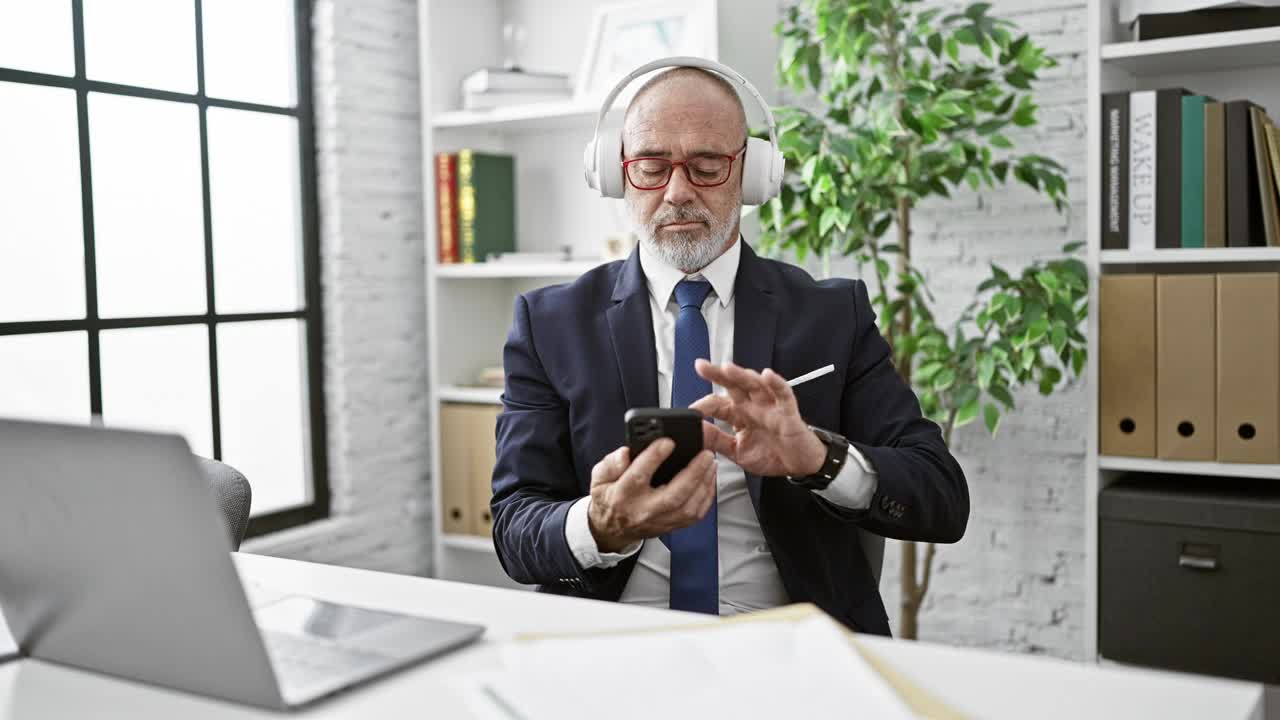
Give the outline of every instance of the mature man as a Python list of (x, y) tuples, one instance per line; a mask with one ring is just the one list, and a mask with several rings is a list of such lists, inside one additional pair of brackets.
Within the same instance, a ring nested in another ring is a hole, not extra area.
[[(550, 592), (726, 615), (808, 600), (858, 631), (888, 634), (889, 627), (876, 581), (859, 542), (859, 527), (887, 537), (938, 542), (958, 542), (968, 522), (968, 492), (962, 470), (944, 445), (938, 426), (922, 417), (916, 397), (896, 373), (861, 280), (816, 281), (797, 267), (757, 257), (738, 235), (746, 122), (741, 100), (726, 79), (702, 69), (682, 67), (657, 74), (638, 91), (624, 116), (622, 164), (626, 180), (625, 198), (642, 240), (627, 260), (598, 267), (572, 282), (519, 296), (504, 353), (506, 378), (493, 483), (494, 538), (500, 561), (511, 578)], [(648, 478), (671, 451), (671, 440), (659, 440), (633, 459), (622, 445), (628, 407), (689, 407), (721, 422), (704, 424), (705, 450), (668, 484), (653, 489)], [(784, 380), (829, 364), (837, 370), (793, 389)]]

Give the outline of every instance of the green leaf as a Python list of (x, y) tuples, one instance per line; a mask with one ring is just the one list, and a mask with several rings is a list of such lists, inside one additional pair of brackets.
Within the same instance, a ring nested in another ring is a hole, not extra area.
[(1013, 148), (1013, 143), (1008, 138), (1001, 134), (997, 133), (992, 135), (989, 140), (991, 145), (1004, 149), (1009, 149)]
[(815, 155), (808, 158), (805, 162), (802, 168), (801, 175), (806, 185), (812, 186), (813, 182), (813, 178), (817, 165), (818, 157)]
[(835, 225), (840, 215), (840, 209), (835, 206), (828, 206), (823, 211), (819, 223), (819, 234), (824, 236), (828, 234), (833, 225)]
[(943, 42), (941, 37), (938, 33), (934, 33), (929, 36), (927, 43), (928, 47), (935, 57), (941, 58), (943, 47)]
[(1048, 271), (1043, 271), (1037, 274), (1037, 281), (1047, 290), (1051, 292), (1056, 291), (1060, 286), (1057, 276)]
[(984, 418), (986, 427), (989, 433), (994, 436), (998, 429), (1001, 417), (999, 409), (994, 405), (989, 403), (984, 406)]
[(932, 381), (932, 386), (934, 390), (940, 392), (947, 389), (953, 385), (956, 379), (956, 374), (954, 368), (946, 367), (935, 375)]
[(1061, 354), (1066, 345), (1067, 339), (1067, 332), (1064, 326), (1060, 325), (1054, 325), (1051, 335), (1051, 341), (1055, 352)]
[(973, 421), (977, 416), (981, 404), (976, 396), (972, 401), (960, 406), (956, 416), (955, 427), (961, 427)]
[(978, 381), (979, 387), (985, 390), (989, 387), (996, 369), (996, 362), (994, 357), (990, 355), (983, 355), (978, 362)]
[(1073, 374), (1079, 377), (1084, 369), (1087, 359), (1087, 351), (1083, 348), (1078, 348), (1072, 351), (1072, 366)]
[(993, 385), (988, 389), (988, 393), (997, 399), (1008, 409), (1012, 410), (1014, 407), (1014, 399), (1008, 388), (1002, 385)]
[(953, 36), (947, 39), (945, 43), (945, 49), (947, 54), (953, 62), (958, 62), (959, 48), (956, 38)]
[(980, 391), (978, 387), (971, 384), (966, 384), (961, 386), (955, 391), (954, 398), (954, 406), (961, 407), (976, 402), (980, 395)]
[(945, 367), (944, 363), (937, 361), (926, 363), (920, 366), (916, 372), (915, 377), (918, 383), (927, 384)]

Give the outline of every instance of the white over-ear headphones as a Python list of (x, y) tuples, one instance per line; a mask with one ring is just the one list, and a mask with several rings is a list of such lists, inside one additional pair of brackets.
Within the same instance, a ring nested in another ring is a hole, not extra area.
[(741, 84), (758, 103), (766, 118), (770, 140), (748, 137), (742, 170), (742, 202), (747, 205), (760, 205), (779, 194), (786, 160), (778, 147), (774, 118), (768, 105), (753, 85), (744, 77), (727, 66), (698, 57), (676, 56), (652, 61), (634, 70), (620, 81), (605, 98), (598, 115), (592, 140), (586, 146), (583, 157), (585, 178), (588, 186), (599, 191), (602, 197), (620, 198), (624, 196), (624, 179), (621, 162), (622, 139), (620, 130), (601, 135), (600, 127), (615, 98), (634, 79), (656, 69), (667, 67), (696, 67), (710, 71), (727, 79)]

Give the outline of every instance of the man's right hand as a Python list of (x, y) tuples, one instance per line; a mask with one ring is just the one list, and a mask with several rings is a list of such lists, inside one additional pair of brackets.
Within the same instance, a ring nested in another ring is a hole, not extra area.
[(691, 525), (706, 515), (716, 497), (716, 465), (713, 452), (704, 449), (668, 483), (656, 488), (650, 486), (651, 476), (674, 449), (674, 440), (662, 437), (652, 443), (632, 461), (627, 447), (620, 447), (596, 464), (592, 469), (591, 502), (587, 521), (600, 552), (617, 552), (634, 542), (655, 537)]

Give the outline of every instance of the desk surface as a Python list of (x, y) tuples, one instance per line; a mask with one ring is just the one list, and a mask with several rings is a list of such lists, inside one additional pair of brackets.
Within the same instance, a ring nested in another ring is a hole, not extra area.
[[(704, 622), (705, 617), (689, 614), (336, 567), (238, 553), (235, 559), (243, 579), (288, 592), (305, 593), (333, 601), (483, 624), (489, 629), (481, 641), (465, 650), (323, 702), (300, 715), (309, 718), (369, 717), (464, 718), (469, 717), (454, 687), (458, 675), (497, 666), (496, 644), (519, 632), (552, 632)], [(868, 647), (927, 689), (975, 718), (1183, 718), (1262, 719), (1262, 689), (1260, 685), (1130, 668), (1101, 667), (1051, 659), (862, 636)], [(0, 665), (0, 720), (69, 717), (173, 718), (277, 718), (281, 715), (127, 682), (33, 660), (22, 660)]]

